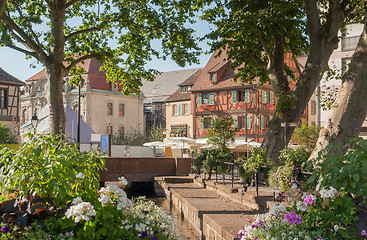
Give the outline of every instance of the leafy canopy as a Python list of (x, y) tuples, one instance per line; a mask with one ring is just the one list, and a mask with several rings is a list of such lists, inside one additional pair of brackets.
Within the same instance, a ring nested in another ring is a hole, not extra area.
[[(185, 26), (194, 13), (189, 1), (163, 0), (134, 1), (130, 0), (119, 1), (115, 0), (83, 0), (43, 1), (39, 0), (33, 1), (18, 0), (14, 1), (8, 1), (0, 18), (0, 46), (5, 46), (24, 53), (29, 58), (34, 58), (46, 67), (55, 63), (61, 54), (65, 66), (64, 75), (73, 75), (78, 76), (85, 71), (76, 65), (89, 58), (96, 58), (105, 63), (104, 70), (107, 70), (107, 80), (117, 82), (122, 85), (124, 94), (129, 94), (131, 90), (138, 93), (142, 78), (152, 80), (157, 71), (153, 69), (145, 69), (145, 64), (155, 57), (164, 59), (168, 55), (180, 65), (197, 62), (197, 57), (199, 53), (199, 49), (193, 35), (193, 30)], [(160, 40), (162, 44), (162, 53), (152, 46), (152, 40)]]

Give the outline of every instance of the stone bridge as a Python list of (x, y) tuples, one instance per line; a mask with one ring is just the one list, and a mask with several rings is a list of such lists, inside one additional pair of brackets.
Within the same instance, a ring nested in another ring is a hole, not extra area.
[(100, 171), (101, 183), (108, 182), (118, 181), (118, 177), (124, 176), (130, 183), (135, 182), (154, 182), (154, 177), (163, 176), (183, 176), (190, 173), (191, 169), (191, 158), (176, 158), (154, 157), (122, 157), (118, 158), (112, 157), (106, 157), (105, 162), (106, 170)]

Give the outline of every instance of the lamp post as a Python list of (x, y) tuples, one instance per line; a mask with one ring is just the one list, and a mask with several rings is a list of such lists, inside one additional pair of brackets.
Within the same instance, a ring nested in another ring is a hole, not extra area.
[(34, 130), (35, 133), (36, 131), (36, 129), (38, 125), (38, 118), (35, 112), (31, 119), (31, 123)]
[(281, 122), (281, 127), (284, 127), (284, 138), (285, 148), (289, 147), (288, 146), (287, 137), (287, 127), (297, 127), (297, 123), (293, 122), (283, 122), (282, 124)]
[(81, 102), (80, 104), (81, 98), (81, 85), (79, 82), (78, 89), (78, 113), (77, 130), (77, 141), (79, 151), (80, 149), (80, 123), (81, 111), (80, 107), (81, 109)]

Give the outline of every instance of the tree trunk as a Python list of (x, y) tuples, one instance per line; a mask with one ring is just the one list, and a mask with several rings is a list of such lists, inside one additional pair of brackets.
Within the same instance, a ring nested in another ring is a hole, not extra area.
[[(365, 120), (367, 113), (367, 108), (365, 104), (367, 101), (367, 32), (366, 18), (364, 28), (362, 33), (347, 72), (343, 77), (343, 82), (335, 101), (332, 106), (328, 122), (320, 132), (319, 138), (315, 147), (309, 159), (316, 159), (320, 151), (324, 149), (329, 143), (330, 138), (341, 147), (345, 145), (351, 137), (358, 136), (364, 120)], [(342, 154), (346, 149), (340, 148), (339, 154)]]
[(49, 62), (45, 64), (49, 87), (49, 96), (50, 118), (50, 133), (59, 134), (65, 134), (65, 128), (66, 122), (65, 113), (63, 105), (63, 94), (62, 92), (63, 78), (65, 74), (65, 68), (63, 64), (64, 58), (65, 35), (64, 34), (64, 22), (65, 12), (64, 8), (66, 0), (59, 0), (61, 1), (56, 1), (49, 5), (50, 9), (51, 25), (51, 36)]
[(63, 95), (62, 91), (63, 77), (62, 70), (64, 68), (53, 64), (46, 67), (46, 74), (48, 82), (49, 88), (49, 100), (48, 98), (50, 113), (50, 133), (57, 134), (64, 134), (65, 132), (66, 119), (65, 114), (63, 103)]

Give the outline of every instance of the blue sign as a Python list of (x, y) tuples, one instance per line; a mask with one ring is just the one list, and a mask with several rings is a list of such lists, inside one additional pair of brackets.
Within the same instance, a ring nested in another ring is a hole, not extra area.
[(107, 135), (101, 135), (101, 153), (103, 153), (108, 156), (109, 154), (109, 136)]

